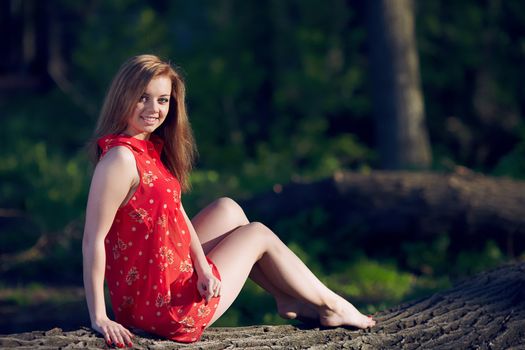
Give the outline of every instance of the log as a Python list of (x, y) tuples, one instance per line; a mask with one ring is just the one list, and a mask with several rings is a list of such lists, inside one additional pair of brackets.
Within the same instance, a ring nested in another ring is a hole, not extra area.
[[(150, 336), (137, 336), (134, 342), (134, 349), (204, 349), (387, 349), (412, 349), (416, 348), (435, 349), (463, 349), (467, 348), (488, 349), (522, 349), (525, 342), (525, 262), (504, 266), (492, 271), (483, 273), (464, 281), (447, 291), (437, 293), (421, 300), (412, 302), (378, 313), (375, 317), (378, 321), (377, 326), (370, 330), (358, 330), (342, 328), (326, 329), (290, 325), (278, 326), (258, 326), (229, 328), (213, 327), (205, 332), (200, 342), (184, 345)], [(0, 336), (0, 349), (29, 349), (33, 350), (56, 349), (96, 349), (107, 348), (102, 338), (87, 328), (66, 332), (58, 328), (47, 331), (38, 331)]]
[(458, 172), (446, 174), (428, 172), (376, 171), (366, 174), (351, 172), (337, 172), (333, 177), (310, 183), (293, 183), (282, 186), (275, 186), (276, 191), (261, 194), (241, 203), (251, 219), (263, 222), (271, 226), (283, 218), (291, 217), (303, 211), (319, 206), (331, 215), (329, 220), (334, 226), (345, 227), (352, 231), (366, 234), (367, 239), (391, 237), (402, 238), (427, 238), (446, 232), (467, 242), (473, 239), (491, 238), (506, 241), (510, 238), (515, 238), (522, 242), (525, 241), (525, 181), (485, 176), (460, 167)]

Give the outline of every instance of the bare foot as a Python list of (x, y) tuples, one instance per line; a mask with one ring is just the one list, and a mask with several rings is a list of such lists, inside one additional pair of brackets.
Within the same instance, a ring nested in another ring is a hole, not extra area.
[(340, 297), (335, 299), (333, 304), (329, 306), (320, 307), (319, 312), (320, 321), (321, 325), (328, 327), (347, 326), (351, 326), (363, 329), (372, 327), (376, 324), (375, 320), (360, 313), (351, 303)]
[(280, 316), (285, 319), (295, 319), (306, 322), (318, 321), (318, 314), (316, 310), (312, 307), (303, 302), (291, 297), (289, 298), (282, 298), (276, 299), (277, 308)]

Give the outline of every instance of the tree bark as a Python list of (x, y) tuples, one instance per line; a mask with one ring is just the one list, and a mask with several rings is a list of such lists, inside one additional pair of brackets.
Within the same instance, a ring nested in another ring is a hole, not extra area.
[(371, 0), (366, 2), (370, 66), (370, 74), (372, 79), (373, 95), (373, 108), (376, 124), (376, 136), (382, 167), (386, 169), (403, 169), (428, 168), (431, 163), (431, 154), (427, 131), (425, 125), (424, 105), (420, 81), (418, 56), (416, 46), (414, 23), (414, 7), (412, 0)]
[[(381, 312), (374, 316), (379, 323), (372, 330), (357, 330), (341, 328), (329, 329), (289, 325), (281, 326), (260, 326), (229, 328), (211, 328), (206, 331), (201, 341), (188, 346), (146, 335), (135, 336), (134, 349), (245, 349), (413, 349), (417, 348), (434, 349), (463, 349), (467, 348), (488, 349), (517, 349), (525, 343), (525, 263), (506, 266), (490, 272), (482, 273), (471, 279), (463, 282), (451, 289), (421, 300), (409, 303)], [(40, 331), (0, 336), (0, 348), (5, 349), (30, 349), (35, 350), (69, 348), (98, 349), (106, 347), (102, 338), (86, 327), (68, 333), (56, 328), (49, 331)]]
[(443, 174), (424, 172), (401, 172), (375, 171), (369, 174), (346, 172), (335, 173), (334, 177), (311, 183), (294, 183), (283, 186), (281, 191), (265, 193), (242, 203), (250, 218), (272, 226), (279, 220), (296, 215), (306, 210), (320, 207), (330, 215), (329, 221), (336, 227), (346, 227), (354, 233), (359, 231), (369, 240), (384, 238), (425, 238), (445, 233), (467, 242), (473, 239), (493, 238), (505, 241), (512, 239), (525, 244), (525, 182), (503, 178), (489, 177), (462, 169), (459, 173)]

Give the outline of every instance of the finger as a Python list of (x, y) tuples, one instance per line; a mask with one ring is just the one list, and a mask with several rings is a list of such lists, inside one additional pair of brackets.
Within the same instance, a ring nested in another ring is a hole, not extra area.
[(126, 328), (121, 325), (120, 328), (120, 333), (126, 345), (130, 347), (132, 346), (132, 342), (131, 340), (130, 333)]
[(202, 289), (198, 291), (200, 292), (199, 293), (203, 299), (206, 299), (208, 294), (210, 293), (206, 290)]
[(206, 302), (206, 298), (207, 292), (200, 287), (198, 289), (199, 294), (203, 300), (204, 299)]
[(108, 332), (106, 331), (103, 332), (103, 333), (105, 341), (108, 346), (111, 346), (112, 342), (111, 338), (110, 337)]
[(113, 342), (113, 338), (111, 336), (111, 332), (110, 334), (109, 329), (107, 326), (103, 326), (101, 327), (100, 328), (100, 333), (102, 333), (106, 342), (109, 345), (107, 346), (111, 346)]
[(120, 329), (119, 331), (118, 327), (114, 330), (115, 338), (116, 346), (120, 348), (124, 347), (124, 341), (121, 334)]
[(204, 295), (204, 291), (200, 285), (197, 285), (197, 288), (199, 295), (203, 297)]
[(111, 343), (112, 344), (118, 344), (118, 339), (114, 331), (111, 327), (107, 327), (107, 332), (108, 332)]
[[(125, 331), (130, 343), (131, 344), (132, 344), (134, 336), (128, 329), (124, 328)], [(129, 345), (131, 346), (133, 345)]]
[(208, 291), (208, 289), (206, 285), (202, 284), (203, 285), (199, 285), (199, 290), (200, 294), (204, 296)]
[(129, 346), (127, 347), (131, 347), (133, 344), (130, 337), (129, 336), (126, 332), (122, 331), (121, 330), (121, 335), (123, 339), (123, 344)]
[(127, 329), (128, 328), (123, 327), (124, 330), (130, 339), (132, 340), (134, 337), (133, 333), (130, 333), (132, 332)]

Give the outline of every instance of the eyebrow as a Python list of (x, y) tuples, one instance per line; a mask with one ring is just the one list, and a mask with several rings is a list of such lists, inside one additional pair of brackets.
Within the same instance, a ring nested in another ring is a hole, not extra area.
[[(163, 97), (168, 96), (168, 97), (172, 95), (170, 94), (163, 94), (158, 97)], [(151, 95), (145, 92), (141, 95), (143, 95), (149, 96)]]

